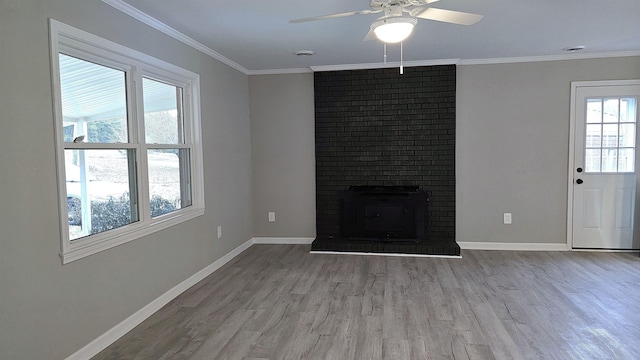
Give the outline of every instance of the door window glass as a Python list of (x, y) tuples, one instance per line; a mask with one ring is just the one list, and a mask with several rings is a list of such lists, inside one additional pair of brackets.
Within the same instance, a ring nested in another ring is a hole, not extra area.
[(635, 171), (635, 158), (637, 115), (637, 99), (633, 97), (610, 97), (606, 98), (587, 98), (586, 108), (587, 112), (586, 117), (585, 162), (585, 171), (589, 173), (631, 173)]

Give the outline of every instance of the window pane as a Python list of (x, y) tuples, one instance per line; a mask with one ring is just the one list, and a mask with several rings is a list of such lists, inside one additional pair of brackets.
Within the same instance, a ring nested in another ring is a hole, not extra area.
[(603, 127), (603, 140), (602, 147), (618, 147), (618, 124), (604, 124)]
[(616, 97), (616, 99), (607, 99), (604, 101), (603, 118), (603, 122), (608, 123), (614, 123), (619, 121), (619, 101)]
[(183, 132), (182, 93), (182, 89), (178, 87), (146, 78), (143, 78), (143, 85), (145, 132), (146, 143), (153, 144), (177, 144), (184, 143)]
[(636, 98), (621, 98), (620, 121), (623, 122), (631, 122), (636, 123)]
[(601, 99), (587, 99), (587, 123), (602, 123), (602, 103)]
[(586, 148), (599, 148), (603, 145), (601, 144), (602, 126), (599, 124), (588, 124), (586, 130)]
[(156, 217), (191, 205), (191, 185), (189, 161), (189, 149), (156, 149), (154, 150), (148, 150), (149, 175), (150, 189), (150, 207), (152, 217)]
[(126, 76), (125, 72), (72, 57), (59, 53), (61, 94), (62, 110), (65, 142), (71, 142), (80, 136), (84, 136), (83, 142), (118, 143), (128, 142), (126, 95)]
[(634, 172), (635, 162), (634, 149), (630, 149), (626, 148), (627, 149), (619, 149), (618, 168), (618, 172)]
[(600, 172), (601, 160), (601, 149), (587, 149), (585, 155), (585, 171), (593, 173), (596, 172)]
[(635, 147), (635, 141), (636, 133), (635, 124), (621, 124), (620, 127), (619, 141), (620, 147)]
[(616, 172), (617, 170), (618, 153), (618, 149), (603, 149), (602, 158), (602, 172)]
[(135, 171), (134, 150), (65, 150), (65, 169), (69, 230), (69, 238), (72, 240), (124, 226), (138, 220), (137, 201), (137, 196), (135, 188)]

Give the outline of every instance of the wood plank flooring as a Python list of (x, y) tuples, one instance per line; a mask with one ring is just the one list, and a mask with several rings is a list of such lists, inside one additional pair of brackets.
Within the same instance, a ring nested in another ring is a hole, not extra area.
[(640, 359), (640, 260), (637, 253), (462, 251), (463, 259), (423, 258), (309, 254), (309, 245), (254, 245), (232, 261), (180, 296), (93, 359), (483, 359)]

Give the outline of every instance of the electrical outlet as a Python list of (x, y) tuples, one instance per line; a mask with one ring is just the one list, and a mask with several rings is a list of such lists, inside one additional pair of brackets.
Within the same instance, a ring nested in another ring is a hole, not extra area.
[(222, 226), (220, 225), (221, 226), (217, 226), (217, 237), (218, 239), (222, 238)]
[(504, 213), (504, 218), (503, 216), (504, 224), (512, 224), (512, 214), (510, 213)]
[(271, 222), (275, 222), (276, 220), (275, 216), (275, 212), (268, 212), (268, 221)]

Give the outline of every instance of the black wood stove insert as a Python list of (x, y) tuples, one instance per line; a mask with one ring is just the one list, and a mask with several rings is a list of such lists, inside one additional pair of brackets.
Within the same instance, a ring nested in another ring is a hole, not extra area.
[(352, 186), (348, 189), (339, 193), (340, 225), (340, 236), (347, 239), (358, 240), (401, 241), (419, 241), (428, 237), (428, 207), (429, 197), (427, 192), (418, 190), (418, 186)]
[(431, 239), (429, 235), (429, 192), (420, 190), (418, 186), (352, 186), (347, 189), (338, 193), (339, 213), (339, 236), (328, 236), (318, 237), (312, 244), (312, 251), (364, 252), (439, 255), (460, 255), (460, 249), (453, 239)]

